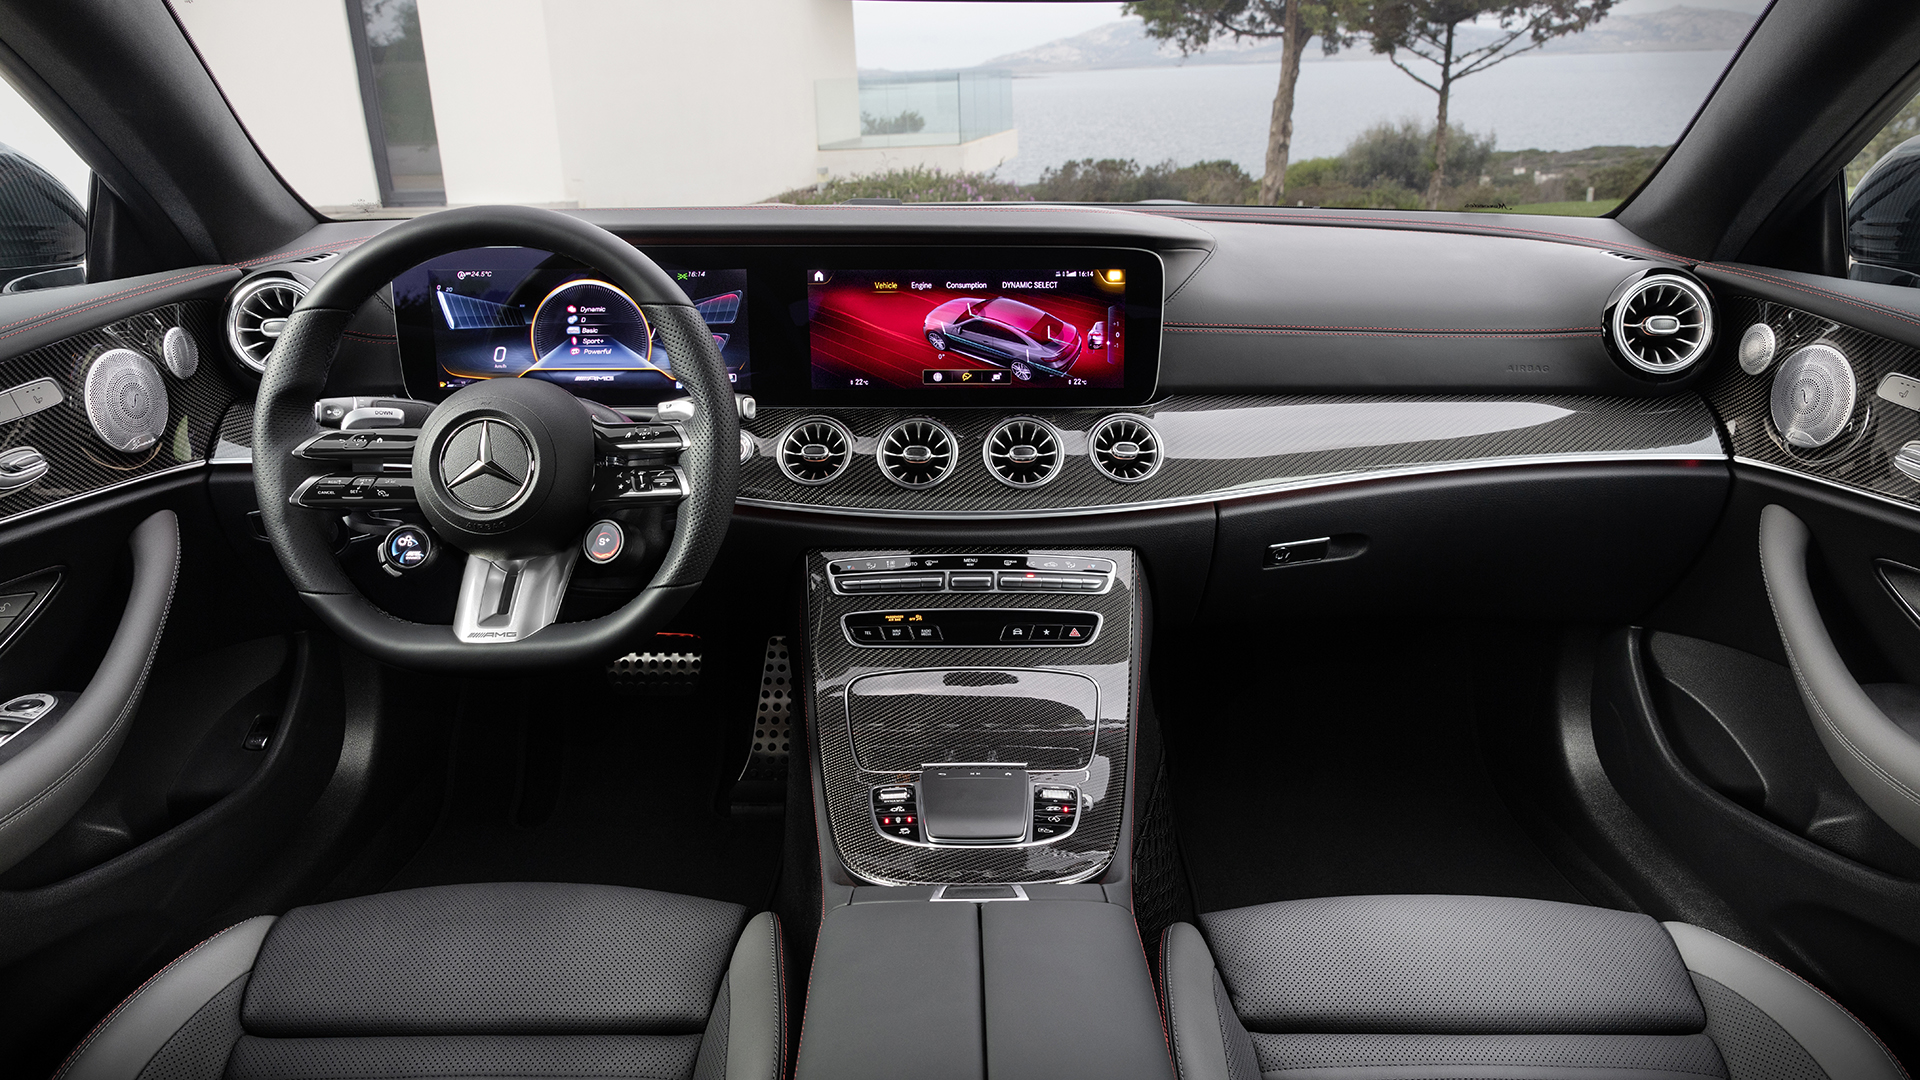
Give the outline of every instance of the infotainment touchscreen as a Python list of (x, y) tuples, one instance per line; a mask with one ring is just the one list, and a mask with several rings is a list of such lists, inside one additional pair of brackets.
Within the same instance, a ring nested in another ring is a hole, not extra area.
[[(524, 247), (472, 249), (441, 257), (404, 274), (394, 282), (396, 314), (403, 330), (403, 354), (431, 352), (429, 391), (437, 398), (476, 380), (509, 377), (539, 378), (608, 404), (648, 404), (678, 392), (674, 362), (639, 306), (622, 290), (572, 260)], [(707, 324), (737, 389), (750, 390), (746, 270), (690, 267), (660, 263), (688, 295)]]
[(931, 405), (942, 392), (1002, 387), (1012, 399), (1029, 390), (1117, 390), (1125, 387), (1128, 337), (1127, 269), (1110, 263), (990, 269), (873, 270), (807, 269), (811, 386), (815, 391), (921, 390)]

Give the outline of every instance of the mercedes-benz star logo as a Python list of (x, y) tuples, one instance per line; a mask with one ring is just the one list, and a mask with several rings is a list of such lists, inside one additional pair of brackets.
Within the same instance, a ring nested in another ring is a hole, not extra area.
[(527, 439), (514, 425), (498, 419), (479, 419), (458, 428), (443, 446), (440, 462), (441, 479), (448, 491), (461, 504), (475, 511), (492, 512), (504, 509), (519, 501), (530, 486), (534, 471), (533, 455)]

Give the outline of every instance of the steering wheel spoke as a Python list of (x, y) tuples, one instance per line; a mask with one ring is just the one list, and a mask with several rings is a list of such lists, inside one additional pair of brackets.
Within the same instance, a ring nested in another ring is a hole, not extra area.
[(493, 561), (474, 554), (467, 557), (458, 594), (453, 625), (456, 638), (468, 644), (504, 644), (527, 638), (555, 622), (579, 551), (577, 545), (555, 553), (520, 559)]

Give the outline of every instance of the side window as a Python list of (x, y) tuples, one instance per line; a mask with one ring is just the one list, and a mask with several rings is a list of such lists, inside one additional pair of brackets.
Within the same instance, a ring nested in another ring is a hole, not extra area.
[(91, 176), (87, 167), (48, 124), (11, 86), (0, 82), (0, 294), (84, 282), (87, 233), (85, 202)]
[(1847, 166), (1845, 176), (1847, 188), (1846, 235), (1851, 279), (1920, 287), (1920, 95), (1901, 108)]

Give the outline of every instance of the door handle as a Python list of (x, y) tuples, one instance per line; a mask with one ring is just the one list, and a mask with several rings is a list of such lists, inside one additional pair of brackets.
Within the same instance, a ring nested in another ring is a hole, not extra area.
[(117, 757), (138, 706), (169, 611), (178, 572), (180, 544), (178, 522), (174, 512), (162, 509), (145, 519), (130, 535), (133, 577), (125, 610), (104, 656), (86, 688), (57, 721), (23, 750), (0, 764), (0, 872), (11, 867), (44, 843), (86, 803)]
[(1844, 779), (1878, 815), (1910, 842), (1920, 845), (1920, 742), (1885, 715), (1848, 671), (1818, 613), (1805, 567), (1811, 535), (1803, 521), (1782, 506), (1768, 504), (1760, 515), (1759, 550), (1765, 586), (1787, 656), (1804, 704), (1818, 736)]

